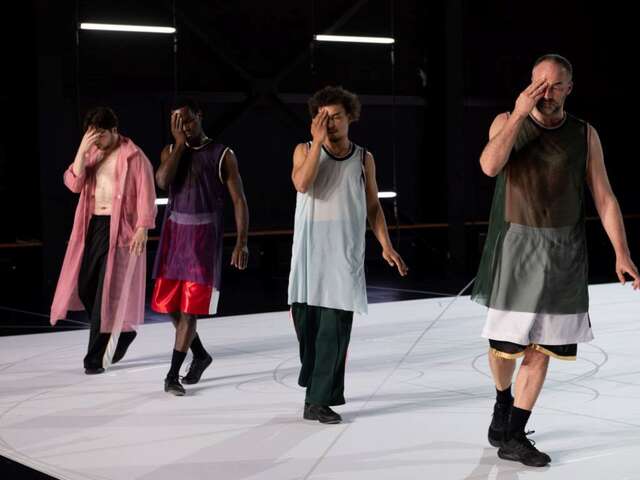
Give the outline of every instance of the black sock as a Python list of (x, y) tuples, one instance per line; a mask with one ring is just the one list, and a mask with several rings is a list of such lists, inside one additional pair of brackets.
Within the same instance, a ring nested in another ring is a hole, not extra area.
[(511, 386), (510, 386), (506, 389), (501, 391), (496, 388), (496, 399), (497, 403), (504, 404), (512, 404), (513, 402), (513, 398), (511, 392)]
[(512, 407), (510, 419), (509, 424), (509, 431), (508, 436), (510, 438), (519, 434), (524, 434), (526, 424), (531, 414), (531, 411), (526, 410), (515, 407)]
[(208, 356), (208, 352), (205, 349), (198, 335), (197, 332), (191, 344), (190, 348), (193, 354), (194, 358), (202, 359)]
[(171, 367), (167, 375), (167, 378), (173, 377), (176, 378), (178, 377), (180, 369), (186, 357), (186, 352), (181, 352), (174, 349), (173, 352), (171, 364)]

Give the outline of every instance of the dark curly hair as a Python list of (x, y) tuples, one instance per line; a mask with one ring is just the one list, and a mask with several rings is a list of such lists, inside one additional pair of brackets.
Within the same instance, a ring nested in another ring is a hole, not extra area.
[(195, 98), (186, 96), (181, 96), (173, 99), (171, 110), (174, 111), (184, 107), (188, 108), (194, 115), (201, 114), (204, 112), (200, 104)]
[(344, 107), (345, 111), (352, 121), (356, 121), (360, 118), (361, 104), (357, 95), (345, 89), (341, 86), (327, 86), (313, 94), (308, 102), (309, 112), (312, 118), (316, 116), (320, 108), (329, 105), (336, 105), (340, 104)]
[(91, 109), (86, 113), (83, 124), (84, 131), (87, 131), (90, 126), (98, 129), (110, 130), (118, 127), (118, 118), (111, 108), (103, 106), (99, 106)]

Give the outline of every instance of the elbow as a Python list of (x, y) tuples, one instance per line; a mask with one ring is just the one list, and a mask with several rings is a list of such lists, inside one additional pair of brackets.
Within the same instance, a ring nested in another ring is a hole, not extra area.
[(367, 218), (370, 224), (374, 224), (376, 219), (378, 215), (381, 210), (381, 206), (376, 202), (376, 204), (370, 205), (367, 208)]
[(483, 173), (488, 176), (493, 178), (497, 176), (500, 172), (500, 170), (491, 165), (487, 165), (487, 163), (481, 160), (480, 163), (481, 168)]
[(246, 198), (244, 194), (240, 194), (233, 198), (232, 201), (234, 209), (236, 209), (247, 213), (248, 215), (248, 204)]
[(73, 193), (80, 193), (82, 189), (82, 185), (78, 182), (74, 182), (74, 181), (65, 177), (64, 180), (64, 185)]
[(166, 190), (167, 188), (167, 184), (166, 180), (162, 174), (161, 176), (158, 172), (155, 176), (155, 180), (158, 187), (162, 190)]
[(70, 168), (64, 173), (63, 178), (63, 183), (71, 192), (76, 193), (80, 193), (82, 189), (84, 183), (82, 177), (76, 176)]
[(306, 193), (309, 189), (309, 185), (307, 182), (297, 181), (296, 178), (292, 178), (293, 183), (295, 188), (298, 193)]
[(610, 192), (605, 193), (601, 198), (597, 199), (594, 198), (594, 202), (597, 210), (600, 216), (604, 215), (609, 211), (620, 211), (620, 207), (616, 197), (612, 191), (608, 191)]

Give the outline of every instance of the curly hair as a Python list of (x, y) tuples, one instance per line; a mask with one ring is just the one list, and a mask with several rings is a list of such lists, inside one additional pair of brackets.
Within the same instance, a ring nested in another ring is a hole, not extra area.
[(191, 97), (183, 96), (179, 96), (173, 100), (171, 110), (173, 111), (185, 107), (187, 108), (195, 115), (203, 113), (203, 110), (200, 104), (195, 98)]
[(99, 106), (91, 109), (86, 113), (83, 124), (84, 131), (88, 130), (89, 127), (93, 127), (99, 129), (110, 130), (118, 127), (118, 118), (111, 108), (103, 106)]
[(361, 104), (357, 95), (345, 89), (341, 86), (327, 86), (313, 94), (308, 102), (309, 112), (312, 118), (316, 116), (320, 108), (329, 105), (336, 105), (340, 104), (344, 107), (345, 111), (352, 121), (356, 121), (360, 118)]

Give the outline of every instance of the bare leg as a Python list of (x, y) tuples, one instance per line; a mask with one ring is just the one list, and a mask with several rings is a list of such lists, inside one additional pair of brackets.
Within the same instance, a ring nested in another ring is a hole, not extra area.
[(516, 359), (506, 359), (495, 356), (490, 350), (488, 356), (489, 358), (489, 364), (496, 387), (498, 390), (503, 391), (511, 386), (516, 364)]
[(177, 329), (178, 325), (179, 322), (181, 317), (181, 313), (179, 312), (172, 312), (174, 313), (170, 313), (170, 317), (173, 324), (176, 329)]
[(548, 368), (549, 358), (546, 354), (540, 352), (532, 348), (527, 348), (524, 358), (518, 372), (515, 385), (514, 406), (521, 409), (531, 411), (539, 395), (545, 380)]

